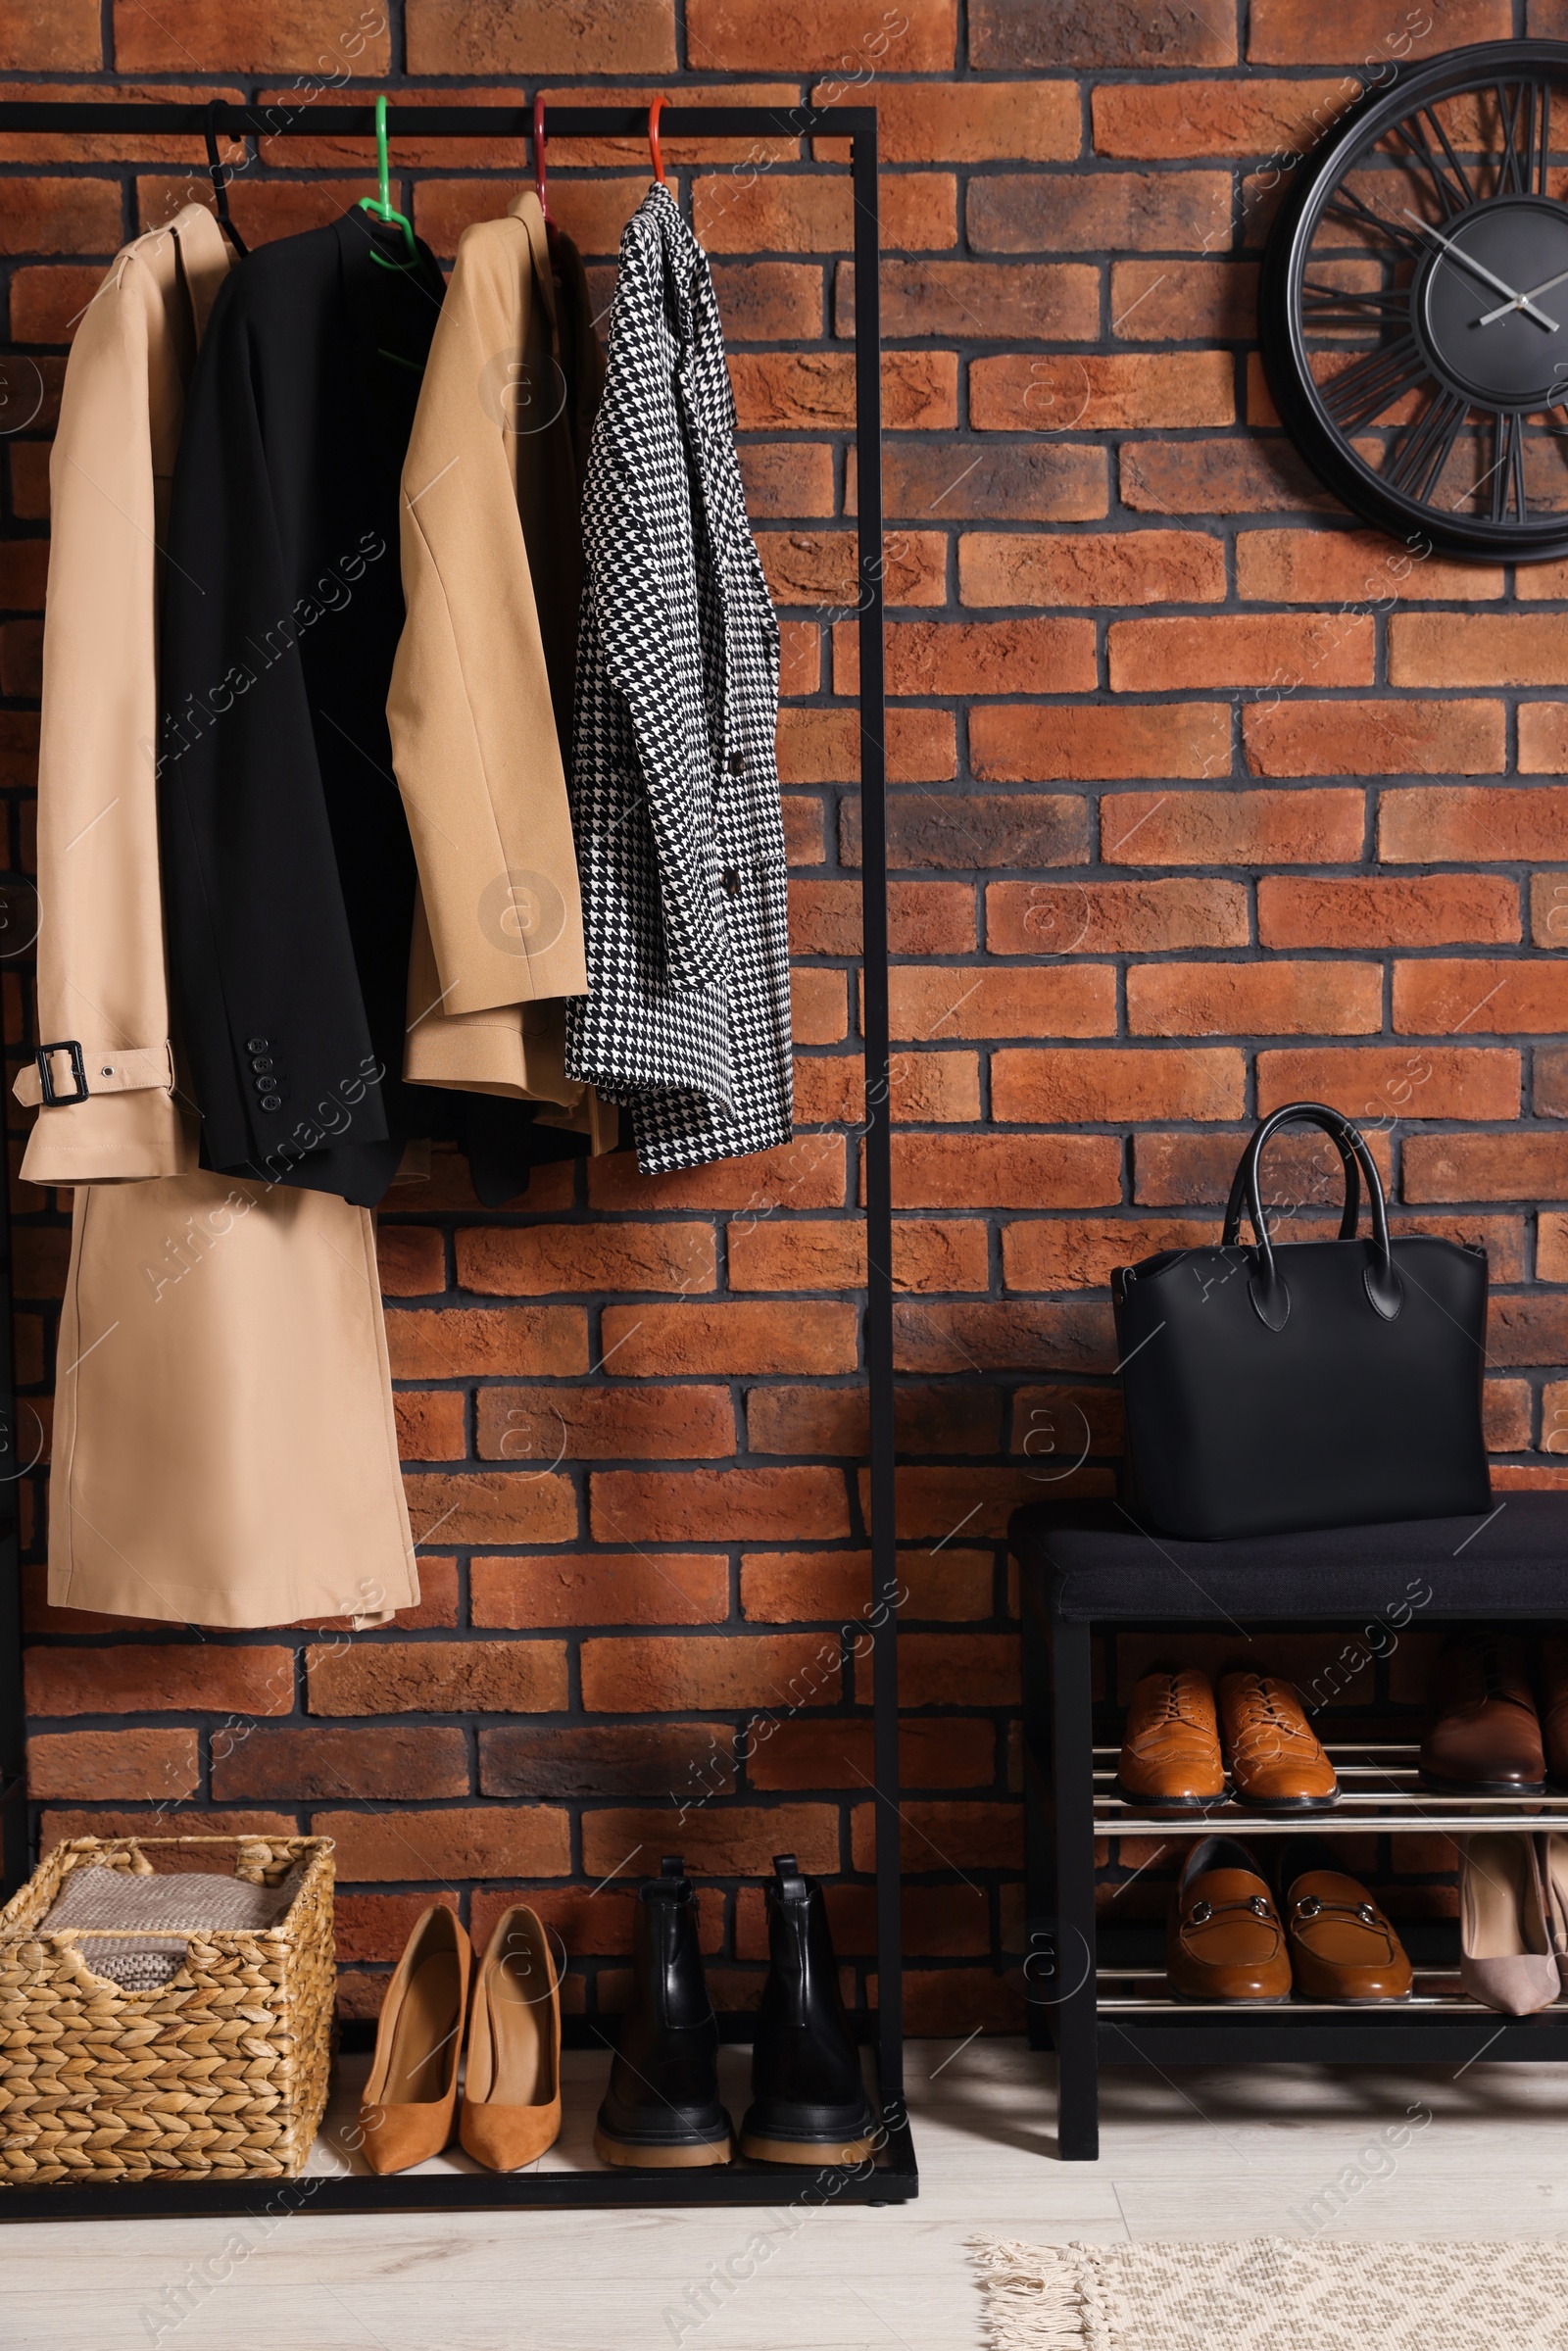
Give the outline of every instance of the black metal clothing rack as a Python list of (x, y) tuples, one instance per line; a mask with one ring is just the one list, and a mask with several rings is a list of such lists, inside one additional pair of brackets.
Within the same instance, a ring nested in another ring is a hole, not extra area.
[[(693, 2171), (454, 2172), (434, 2176), (311, 2175), (294, 2181), (195, 2180), (115, 2186), (0, 2189), (0, 2219), (126, 2218), (304, 2209), (332, 2212), (496, 2207), (905, 2202), (917, 2194), (918, 2174), (903, 2094), (902, 1927), (900, 1873), (887, 901), (877, 114), (873, 106), (781, 109), (666, 105), (659, 122), (662, 137), (802, 138), (825, 123), (850, 142), (854, 222), (863, 1013), (863, 1207), (868, 1248), (864, 1338), (868, 1392), (878, 2006), (858, 2028), (876, 2052), (883, 2137), (876, 2163), (818, 2172), (743, 2164)], [(0, 1818), (6, 1893), (28, 1873), (17, 1480), (24, 1455), (14, 1429), (9, 1215), (0, 1200)], [(205, 135), (211, 127), (231, 137), (375, 137), (373, 106), (191, 104), (111, 100), (74, 102), (0, 100), (0, 134), (38, 131)], [(531, 109), (476, 105), (406, 106), (388, 104), (387, 132), (457, 138), (532, 139)], [(545, 136), (564, 140), (646, 135), (646, 108), (551, 106)], [(721, 2019), (725, 2039), (747, 2036), (746, 2019)]]

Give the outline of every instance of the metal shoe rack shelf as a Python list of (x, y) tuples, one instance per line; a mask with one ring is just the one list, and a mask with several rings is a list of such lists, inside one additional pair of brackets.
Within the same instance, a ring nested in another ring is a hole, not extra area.
[[(1023, 1586), (1026, 1815), (1029, 1954), (1025, 1964), (1032, 2046), (1054, 2049), (1058, 2062), (1057, 2154), (1062, 2161), (1095, 2161), (1099, 2155), (1098, 2076), (1102, 2065), (1183, 2066), (1294, 2063), (1466, 2066), (1479, 2060), (1568, 2061), (1568, 2004), (1520, 2019), (1497, 2014), (1464, 1995), (1458, 1986), (1456, 1932), (1449, 1921), (1399, 1926), (1416, 1974), (1413, 1994), (1396, 2003), (1353, 2007), (1293, 1998), (1280, 2005), (1191, 2001), (1171, 1995), (1165, 1982), (1162, 1924), (1105, 1927), (1096, 1909), (1096, 1841), (1126, 1839), (1170, 1841), (1226, 1833), (1253, 1844), (1311, 1836), (1457, 1836), (1484, 1830), (1530, 1833), (1568, 1825), (1568, 1791), (1514, 1798), (1435, 1793), (1420, 1783), (1415, 1744), (1328, 1744), (1343, 1792), (1333, 1807), (1299, 1817), (1274, 1816), (1227, 1798), (1193, 1816), (1162, 1817), (1122, 1798), (1115, 1786), (1120, 1727), (1117, 1709), (1094, 1703), (1090, 1623), (1051, 1615), (1032, 1577)], [(1194, 1632), (1195, 1617), (1139, 1622), (1138, 1634)], [(1255, 1628), (1263, 1637), (1323, 1629), (1323, 1620), (1293, 1624), (1271, 1619)], [(1267, 1873), (1273, 1852), (1258, 1855)]]
[[(867, 1264), (864, 1335), (868, 1398), (874, 1763), (878, 2007), (854, 2022), (875, 2054), (882, 2140), (873, 2165), (816, 2170), (744, 2163), (695, 2170), (541, 2169), (506, 2176), (478, 2169), (414, 2175), (310, 2174), (295, 2181), (201, 2179), (115, 2186), (0, 2189), (0, 2219), (124, 2218), (294, 2209), (328, 2212), (548, 2206), (889, 2204), (915, 2197), (919, 2176), (903, 2094), (902, 1936), (899, 1818), (888, 979), (877, 114), (873, 106), (783, 109), (665, 105), (660, 134), (757, 142), (800, 139), (822, 127), (849, 143), (854, 220), (859, 749), (860, 758), (864, 1120), (861, 1131)], [(14, 1438), (10, 1223), (0, 1199), (0, 1821), (6, 1894), (27, 1877), (32, 1851), (26, 1797), (17, 1480), (24, 1469)], [(372, 106), (256, 107), (110, 100), (84, 103), (0, 100), (0, 133), (33, 132), (248, 137), (375, 137)], [(389, 135), (496, 141), (532, 138), (528, 107), (389, 105)], [(551, 106), (545, 131), (550, 142), (646, 137), (646, 108), (564, 106)], [(564, 2019), (566, 2045), (604, 2047), (589, 2019)], [(749, 2019), (720, 2019), (725, 2040), (750, 2038)]]

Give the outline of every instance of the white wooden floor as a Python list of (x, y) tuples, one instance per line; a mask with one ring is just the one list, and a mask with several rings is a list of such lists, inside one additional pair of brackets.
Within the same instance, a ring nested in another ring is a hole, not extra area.
[[(1104, 2154), (1099, 2165), (1062, 2166), (1054, 2159), (1052, 2063), (1010, 2040), (910, 2044), (910, 2104), (923, 2181), (918, 2202), (903, 2209), (801, 2211), (782, 2188), (772, 2209), (673, 2217), (659, 2212), (286, 2218), (247, 2246), (247, 2225), (222, 2220), (11, 2225), (0, 2230), (0, 2346), (11, 2351), (650, 2351), (668, 2343), (739, 2351), (980, 2351), (980, 2306), (964, 2248), (976, 2229), (1032, 2239), (1305, 2234), (1322, 2228), (1385, 2237), (1568, 2235), (1568, 2068), (1472, 2065), (1463, 2072), (1281, 2069), (1170, 2075), (1121, 2069), (1104, 2077)], [(569, 2053), (564, 2065), (573, 2113), (561, 2160), (586, 2138), (605, 2060)], [(771, 2250), (727, 2297), (704, 2296), (711, 2274), (760, 2234)], [(726, 2051), (731, 2106), (745, 2104), (744, 2051)]]

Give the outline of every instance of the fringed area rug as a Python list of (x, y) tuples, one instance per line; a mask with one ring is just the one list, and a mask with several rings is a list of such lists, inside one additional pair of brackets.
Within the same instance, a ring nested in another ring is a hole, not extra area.
[(1568, 2351), (1568, 2243), (1559, 2240), (1374, 2242), (1273, 2239), (1034, 2246), (986, 2236), (972, 2244), (985, 2287), (990, 2339), (997, 2351)]

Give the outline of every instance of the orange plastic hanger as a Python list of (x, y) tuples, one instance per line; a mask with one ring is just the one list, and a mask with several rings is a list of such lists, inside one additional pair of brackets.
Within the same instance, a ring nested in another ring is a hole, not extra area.
[(545, 223), (548, 248), (554, 257), (558, 233), (557, 226), (550, 214), (547, 196), (547, 180), (545, 114), (546, 102), (543, 94), (537, 94), (533, 103), (532, 136), (535, 187)]
[(667, 185), (662, 164), (659, 130), (659, 117), (667, 100), (662, 94), (653, 100), (649, 111), (648, 135), (655, 181), (662, 186)]
[(550, 218), (547, 197), (546, 140), (545, 127), (545, 98), (537, 94), (533, 104), (532, 136), (535, 187), (541, 210), (547, 221)]

